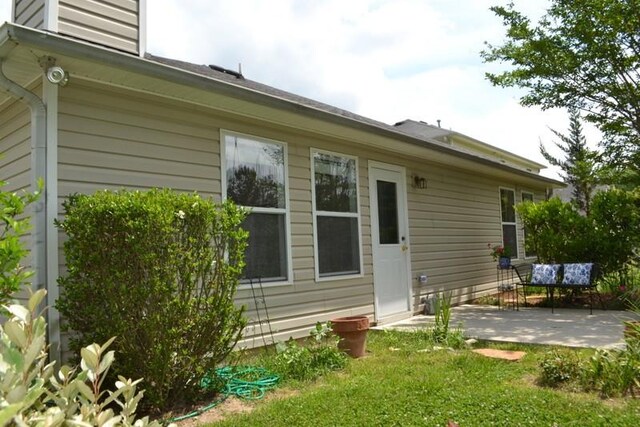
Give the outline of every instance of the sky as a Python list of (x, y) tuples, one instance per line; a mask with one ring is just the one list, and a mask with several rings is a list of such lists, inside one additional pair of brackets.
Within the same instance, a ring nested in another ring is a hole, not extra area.
[[(459, 132), (546, 165), (538, 149), (542, 141), (554, 155), (561, 155), (554, 145), (557, 140), (549, 128), (565, 133), (569, 123), (566, 110), (543, 110), (518, 105), (522, 90), (493, 87), (485, 78), (485, 73), (503, 71), (508, 65), (483, 63), (480, 54), (486, 43), (500, 44), (504, 39), (505, 28), (489, 7), (506, 4), (508, 0), (163, 0), (147, 0), (147, 51), (154, 54), (201, 64), (214, 64), (236, 70), (241, 66), (243, 75), (247, 78), (329, 104), (389, 124), (408, 119), (426, 122)], [(517, 8), (535, 21), (545, 13), (549, 0), (513, 0)], [(0, 23), (10, 19), (11, 0), (0, 0)], [(595, 147), (600, 136), (596, 129), (586, 126), (585, 133), (590, 146)], [(541, 174), (557, 179), (557, 169), (549, 168)]]

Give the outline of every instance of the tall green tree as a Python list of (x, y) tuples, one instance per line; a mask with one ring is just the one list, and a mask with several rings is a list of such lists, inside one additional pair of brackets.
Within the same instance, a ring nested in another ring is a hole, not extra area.
[(524, 88), (528, 91), (521, 99), (522, 106), (539, 106), (544, 109), (559, 107), (572, 107), (585, 111), (585, 119), (595, 124), (604, 134), (603, 144), (609, 165), (630, 169), (637, 175), (640, 167), (640, 0), (551, 0), (547, 13), (534, 25), (527, 16), (515, 10), (513, 3), (506, 6), (495, 6), (490, 8), (506, 25), (506, 40), (500, 45), (487, 44), (487, 48), (481, 54), (485, 62), (497, 62), (509, 64), (508, 70), (500, 73), (488, 73), (487, 77), (495, 86)]
[(564, 134), (558, 131), (551, 129), (559, 140), (555, 144), (564, 154), (564, 159), (557, 158), (550, 154), (542, 143), (540, 143), (540, 152), (550, 164), (559, 167), (562, 171), (560, 175), (564, 182), (572, 186), (572, 200), (576, 206), (588, 215), (590, 208), (592, 194), (598, 182), (598, 167), (599, 153), (589, 148), (584, 135), (579, 112), (573, 108), (568, 116), (570, 120), (568, 134)]

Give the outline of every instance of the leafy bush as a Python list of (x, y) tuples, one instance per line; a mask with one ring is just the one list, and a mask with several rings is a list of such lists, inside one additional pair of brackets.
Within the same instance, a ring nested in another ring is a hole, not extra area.
[(627, 264), (637, 256), (637, 251), (640, 247), (640, 235), (637, 231), (640, 227), (640, 191), (629, 192), (618, 189), (609, 189), (611, 190), (596, 193), (593, 198), (591, 206), (590, 217), (593, 233), (592, 239), (597, 243), (593, 247), (595, 258), (604, 272), (612, 272), (625, 270)]
[(516, 209), (522, 220), (524, 227), (528, 230), (526, 245), (528, 251), (536, 251), (539, 261), (547, 263), (554, 262), (559, 263), (585, 261), (597, 262), (603, 274), (620, 271), (637, 257), (637, 251), (640, 246), (640, 234), (636, 233), (640, 226), (640, 191), (631, 192), (618, 189), (596, 192), (591, 202), (589, 217), (582, 216), (571, 203), (564, 203), (558, 198), (536, 203), (526, 202), (517, 205)]
[[(82, 360), (79, 371), (65, 366), (54, 376), (55, 361), (47, 364), (46, 337), (46, 323), (43, 317), (36, 315), (36, 308), (44, 298), (46, 291), (40, 290), (30, 296), (27, 307), (17, 304), (6, 307), (10, 315), (0, 332), (0, 425), (23, 425), (60, 426), (64, 425), (93, 426), (115, 426), (160, 427), (158, 422), (149, 422), (147, 417), (135, 420), (135, 412), (144, 392), (135, 390), (141, 380), (133, 381), (119, 376), (115, 391), (102, 391), (102, 385), (114, 359), (114, 351), (106, 351), (112, 339), (102, 346), (94, 344), (82, 349)], [(117, 414), (112, 408), (119, 407)]]
[[(21, 241), (21, 236), (29, 230), (30, 226), (29, 216), (21, 219), (28, 205), (38, 199), (42, 186), (40, 181), (40, 190), (33, 193), (16, 193), (0, 191), (0, 306), (6, 304), (10, 298), (32, 274), (20, 264), (28, 252)], [(0, 189), (6, 185), (5, 181), (0, 181)]]
[(590, 230), (587, 219), (581, 215), (571, 203), (564, 203), (558, 198), (553, 198), (549, 200), (535, 203), (528, 201), (517, 205), (516, 210), (521, 218), (524, 227), (527, 231), (527, 238), (525, 242), (527, 252), (536, 253), (540, 262), (548, 263), (555, 262), (560, 263), (591, 259), (590, 242), (589, 236)]
[(568, 351), (552, 350), (544, 355), (540, 365), (541, 370), (540, 382), (546, 385), (554, 387), (566, 382), (579, 379), (582, 371), (580, 358), (574, 352)]
[(301, 345), (292, 338), (285, 343), (277, 343), (275, 356), (264, 363), (284, 378), (303, 381), (314, 379), (330, 371), (345, 368), (347, 361), (347, 356), (337, 348), (339, 338), (332, 333), (330, 323), (317, 323), (315, 328), (310, 333), (310, 337), (306, 346)]
[(113, 345), (119, 355), (112, 372), (128, 377), (143, 376), (150, 385), (145, 403), (159, 409), (176, 402), (194, 399), (201, 389), (195, 385), (205, 373), (215, 368), (229, 353), (237, 342), (246, 323), (242, 308), (235, 307), (233, 299), (244, 264), (243, 258), (248, 234), (239, 227), (245, 216), (244, 211), (228, 202), (218, 206), (195, 195), (177, 194), (168, 190), (153, 190), (145, 192), (123, 190), (118, 192), (103, 191), (92, 195), (72, 195), (64, 204), (66, 219), (57, 225), (69, 236), (64, 245), (68, 274), (60, 279), (61, 297), (56, 304), (66, 321), (66, 328), (77, 333), (72, 335), (71, 348), (77, 352), (87, 343), (104, 341), (113, 336), (118, 336)]

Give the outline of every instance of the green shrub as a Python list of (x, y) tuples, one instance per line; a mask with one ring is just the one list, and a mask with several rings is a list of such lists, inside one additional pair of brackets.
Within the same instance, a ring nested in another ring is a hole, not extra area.
[(553, 198), (549, 200), (535, 203), (528, 201), (517, 205), (516, 209), (527, 232), (527, 238), (525, 242), (527, 252), (536, 253), (539, 260), (546, 263), (555, 262), (559, 263), (568, 262), (585, 261), (591, 259), (591, 241), (589, 237), (590, 229), (587, 219), (578, 212), (573, 204), (563, 202), (558, 198)]
[[(29, 251), (22, 245), (21, 236), (29, 230), (30, 226), (29, 217), (23, 217), (27, 206), (38, 199), (42, 186), (40, 181), (40, 190), (33, 193), (19, 193), (0, 191), (0, 306), (6, 304), (10, 298), (32, 274), (20, 264)], [(0, 189), (6, 185), (5, 181), (0, 181)]]
[(243, 260), (247, 234), (240, 226), (245, 216), (244, 211), (228, 202), (218, 206), (196, 195), (175, 193), (168, 190), (153, 190), (145, 192), (123, 190), (118, 192), (103, 191), (92, 195), (72, 195), (64, 204), (66, 217), (58, 226), (69, 236), (64, 245), (68, 274), (60, 279), (61, 293), (57, 306), (65, 319), (67, 329), (75, 331), (70, 346), (76, 353), (87, 343), (104, 341), (110, 337), (118, 336), (113, 345), (119, 355), (112, 372), (128, 377), (141, 376), (152, 386), (148, 391), (145, 404), (160, 409), (172, 403), (193, 399), (201, 392), (197, 384), (205, 373), (215, 368), (229, 353), (237, 342), (246, 323), (242, 308), (235, 307), (233, 299), (244, 264)]
[(592, 239), (596, 243), (593, 247), (594, 256), (603, 272), (616, 272), (626, 270), (626, 265), (637, 256), (637, 251), (640, 246), (640, 203), (640, 191), (629, 192), (618, 189), (612, 189), (596, 193), (593, 198), (589, 217), (592, 225), (593, 234)]
[(588, 261), (597, 262), (603, 275), (622, 270), (637, 257), (637, 251), (640, 246), (640, 234), (636, 232), (640, 227), (640, 191), (631, 192), (618, 189), (597, 192), (592, 199), (589, 217), (582, 216), (572, 203), (564, 203), (558, 198), (536, 203), (526, 202), (517, 205), (516, 209), (527, 232), (526, 249), (536, 253), (540, 261), (545, 263), (554, 262), (559, 263)]
[(43, 317), (36, 314), (36, 309), (44, 298), (47, 291), (40, 290), (30, 296), (28, 307), (17, 304), (6, 307), (10, 315), (0, 332), (0, 425), (33, 426), (60, 426), (65, 425), (88, 426), (112, 426), (161, 427), (158, 422), (149, 422), (148, 418), (135, 419), (135, 412), (144, 392), (135, 390), (140, 380), (133, 381), (122, 377), (118, 378), (115, 391), (103, 391), (102, 384), (114, 358), (114, 351), (106, 351), (112, 339), (102, 346), (94, 344), (82, 349), (82, 359), (79, 370), (64, 366), (54, 375), (55, 361), (47, 364), (46, 323)]
[(291, 338), (285, 343), (278, 343), (276, 347), (277, 352), (275, 356), (265, 361), (266, 365), (284, 378), (303, 381), (314, 379), (330, 371), (345, 368), (347, 361), (347, 356), (337, 348), (339, 338), (332, 333), (330, 323), (317, 323), (315, 328), (310, 333), (307, 345), (303, 346)]
[(541, 373), (539, 378), (541, 383), (550, 386), (554, 387), (569, 381), (574, 381), (580, 378), (582, 370), (580, 358), (574, 352), (568, 351), (552, 350), (544, 355), (540, 363)]

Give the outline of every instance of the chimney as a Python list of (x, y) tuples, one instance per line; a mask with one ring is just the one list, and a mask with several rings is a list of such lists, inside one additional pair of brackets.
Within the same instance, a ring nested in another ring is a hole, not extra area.
[(29, 27), (73, 37), (133, 54), (143, 56), (146, 49), (146, 0), (12, 0), (12, 22)]

